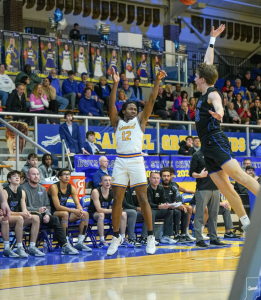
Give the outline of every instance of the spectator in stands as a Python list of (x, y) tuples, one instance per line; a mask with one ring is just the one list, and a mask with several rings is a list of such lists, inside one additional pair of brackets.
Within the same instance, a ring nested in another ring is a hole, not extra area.
[(39, 165), (38, 169), (40, 173), (40, 182), (44, 181), (45, 179), (53, 176), (53, 171), (51, 166), (52, 164), (52, 158), (51, 154), (45, 153), (42, 157), (42, 164)]
[[(9, 94), (8, 99), (6, 105), (6, 111), (11, 112), (27, 112), (27, 108), (25, 95), (24, 92), (25, 88), (23, 84), (19, 83), (16, 88), (16, 89), (13, 90), (11, 94)], [(12, 117), (13, 121), (18, 121), (20, 117), (18, 116), (14, 116)]]
[[(40, 257), (46, 255), (42, 252), (35, 246), (38, 235), (39, 229), (39, 217), (36, 215), (32, 215), (26, 208), (26, 196), (24, 192), (19, 185), (20, 183), (20, 172), (15, 170), (8, 173), (7, 178), (9, 184), (3, 191), (4, 196), (8, 203), (10, 207), (11, 213), (11, 218), (7, 221), (1, 222), (2, 230), (2, 237), (4, 241), (4, 250), (3, 255), (6, 257), (12, 257), (27, 258), (29, 253), (31, 256), (35, 256)], [(15, 253), (10, 249), (9, 244), (9, 226), (15, 227), (15, 233), (17, 244), (17, 253)], [(31, 226), (30, 231), (30, 244), (27, 249), (28, 255), (24, 250), (22, 241), (23, 239), (23, 227), (28, 227), (26, 226)]]
[(74, 79), (75, 75), (75, 72), (71, 70), (72, 71), (68, 71), (68, 76), (69, 78), (64, 80), (62, 86), (62, 93), (63, 97), (69, 100), (69, 102), (71, 105), (72, 110), (74, 110), (76, 105), (77, 99), (81, 99), (81, 95), (78, 91), (78, 87), (77, 83)]
[[(84, 211), (80, 203), (75, 186), (74, 186), (69, 183), (71, 176), (70, 170), (66, 168), (59, 169), (58, 175), (59, 181), (55, 183), (49, 188), (48, 193), (50, 200), (52, 212), (53, 216), (57, 216), (60, 220), (62, 224), (63, 229), (67, 239), (69, 242), (68, 231), (68, 223), (74, 223), (80, 220), (79, 229), (78, 241), (74, 247), (79, 251), (90, 252), (93, 250), (86, 246), (84, 242), (87, 229), (88, 225), (89, 216), (88, 212)], [(69, 198), (70, 196), (75, 204), (75, 208), (66, 207), (66, 204)]]
[[(84, 97), (82, 97), (79, 103), (79, 110), (81, 115), (90, 116), (96, 116), (94, 117), (104, 116), (104, 114), (99, 101), (98, 100), (96, 96), (95, 97), (93, 100), (91, 93), (93, 93), (89, 87), (86, 87), (84, 91)], [(100, 120), (96, 119), (98, 120), (89, 119), (88, 122), (90, 126), (99, 126), (100, 122)]]
[(86, 74), (85, 72), (81, 74), (81, 78), (82, 80), (83, 81), (79, 82), (78, 87), (78, 94), (79, 92), (82, 96), (83, 94), (83, 92), (85, 88), (87, 83), (88, 83), (87, 79), (88, 77), (87, 72)]
[(222, 93), (228, 93), (230, 89), (231, 83), (232, 82), (228, 79), (226, 80), (225, 80), (223, 88), (221, 90)]
[(121, 110), (123, 105), (126, 101), (126, 96), (124, 91), (122, 90), (118, 92), (118, 100), (116, 100), (115, 105), (117, 109), (117, 113), (118, 112)]
[(134, 92), (132, 88), (130, 88), (129, 83), (129, 81), (128, 80), (124, 80), (122, 84), (122, 88), (120, 88), (119, 87), (118, 92), (123, 90), (126, 96), (126, 100), (129, 101), (135, 101), (136, 103), (136, 98)]
[(84, 148), (87, 152), (91, 154), (96, 154), (103, 150), (102, 149), (100, 145), (94, 143), (95, 139), (95, 133), (96, 132), (88, 130), (90, 131), (87, 131), (86, 136), (87, 142), (84, 142)]
[(238, 110), (241, 106), (242, 102), (243, 98), (242, 100), (242, 95), (238, 93), (235, 97), (235, 99), (233, 100), (234, 106), (234, 108), (237, 112)]
[(2, 106), (6, 106), (9, 94), (11, 94), (15, 88), (15, 85), (10, 77), (4, 73), (5, 71), (5, 66), (4, 64), (0, 64), (0, 94), (1, 104)]
[(197, 208), (194, 220), (196, 239), (196, 246), (200, 248), (206, 248), (210, 247), (204, 242), (203, 230), (204, 226), (204, 213), (207, 205), (209, 217), (208, 222), (208, 227), (210, 239), (210, 245), (221, 247), (226, 247), (227, 245), (219, 241), (217, 234), (217, 221), (219, 208), (220, 198), (220, 193), (217, 187), (209, 175), (207, 170), (205, 168), (206, 166), (204, 156), (201, 150), (198, 150), (192, 157), (190, 164), (190, 170), (189, 172), (191, 177), (196, 178), (197, 186), (195, 196), (196, 204)]
[[(176, 112), (172, 117), (172, 120), (181, 121), (191, 121), (190, 117), (189, 110), (188, 106), (186, 102), (182, 102), (181, 106), (180, 106)], [(187, 130), (187, 125), (183, 125), (184, 124), (180, 125), (175, 125), (173, 126), (177, 129), (183, 130)]]
[(243, 161), (242, 169), (245, 171), (247, 166), (252, 166), (252, 163), (250, 159), (249, 158), (245, 158)]
[(247, 100), (243, 100), (241, 104), (241, 106), (238, 110), (238, 112), (237, 110), (239, 116), (241, 120), (242, 125), (243, 124), (247, 124), (245, 125), (249, 124), (250, 118), (251, 118), (251, 114), (249, 110), (249, 105)]
[(230, 102), (234, 101), (234, 97), (235, 99), (233, 92), (234, 91), (229, 90), (227, 94), (228, 103), (229, 102)]
[(27, 175), (27, 174), (29, 170), (29, 169), (33, 168), (37, 168), (38, 170), (37, 166), (38, 162), (38, 158), (37, 154), (33, 153), (30, 153), (27, 158), (27, 161), (21, 171), (25, 173), (26, 177)]
[(51, 215), (51, 210), (50, 201), (45, 187), (42, 187), (39, 183), (39, 179), (40, 177), (39, 172), (36, 168), (32, 168), (28, 171), (27, 178), (28, 182), (24, 183), (21, 187), (25, 192), (26, 196), (26, 203), (28, 211), (37, 212), (40, 219), (40, 224), (43, 225), (43, 224), (49, 228), (54, 230), (59, 246), (62, 248), (62, 254), (72, 254), (77, 255), (78, 251), (70, 245), (67, 241), (66, 236), (60, 223), (58, 217)]
[(178, 96), (175, 100), (174, 98), (174, 103), (172, 109), (175, 112), (180, 108), (183, 101), (186, 100), (187, 100), (188, 95), (186, 91), (182, 91), (180, 95), (181, 96)]
[(173, 94), (172, 91), (172, 85), (170, 84), (166, 84), (165, 87), (164, 92), (163, 90), (163, 94), (166, 98), (166, 101), (170, 101), (173, 102), (174, 100)]
[(232, 123), (232, 120), (229, 114), (228, 108), (228, 104), (227, 99), (228, 98), (224, 97), (223, 105), (224, 113), (223, 119), (223, 123)]
[[(244, 171), (249, 175), (257, 180), (260, 178), (255, 174), (255, 169), (251, 164), (251, 163), (250, 159), (244, 159), (243, 164), (244, 167), (241, 168), (246, 170)], [(244, 186), (237, 182), (235, 182), (234, 187), (235, 191), (239, 194), (249, 195), (248, 189)]]
[(189, 99), (189, 103), (188, 107), (190, 112), (190, 117), (191, 121), (195, 121), (196, 107), (196, 101), (194, 97), (192, 97)]
[(19, 171), (20, 177), (20, 181), (19, 185), (21, 185), (26, 182), (26, 177), (25, 173), (21, 171), (20, 173)]
[(70, 31), (69, 35), (70, 39), (75, 40), (80, 40), (80, 36), (79, 25), (80, 24), (76, 23), (74, 24), (74, 28), (70, 30)]
[(228, 113), (230, 117), (230, 121), (235, 124), (240, 124), (241, 122), (241, 120), (237, 112), (234, 108), (234, 104), (233, 102), (229, 102), (228, 105)]
[[(167, 199), (165, 195), (164, 189), (162, 185), (160, 185), (160, 176), (159, 172), (151, 172), (150, 174), (148, 187), (147, 188), (147, 192), (148, 200), (150, 204), (152, 212), (153, 231), (155, 232), (155, 220), (160, 219), (164, 219), (164, 224), (163, 235), (159, 242), (165, 244), (174, 244), (177, 242), (170, 237), (173, 233), (173, 207), (171, 204), (167, 203)], [(141, 244), (147, 242), (140, 240)]]
[(257, 76), (261, 76), (261, 68), (260, 70), (261, 64), (259, 63), (257, 63), (256, 66), (252, 71), (251, 77), (254, 81), (257, 77)]
[(30, 96), (34, 89), (36, 84), (40, 84), (41, 82), (41, 78), (36, 74), (31, 72), (31, 65), (27, 64), (24, 66), (24, 70), (17, 75), (15, 81), (16, 86), (20, 81), (20, 79), (24, 76), (29, 76), (30, 82), (26, 87), (27, 89), (27, 97), (31, 97)]
[(181, 91), (181, 85), (180, 84), (176, 84), (176, 88), (175, 89), (172, 93), (173, 97), (173, 99), (175, 99), (180, 95)]
[(51, 112), (55, 114), (58, 114), (59, 104), (56, 100), (56, 90), (51, 84), (51, 79), (48, 77), (43, 80), (43, 92), (46, 96), (49, 103), (49, 107), (48, 107)]
[(194, 137), (193, 140), (193, 147), (196, 152), (201, 149), (200, 145), (200, 141), (199, 137)]
[(100, 156), (99, 159), (100, 168), (94, 173), (93, 178), (94, 187), (99, 187), (101, 182), (101, 179), (103, 175), (107, 175), (112, 176), (112, 170), (108, 169), (108, 164), (109, 162), (106, 156)]
[(137, 103), (138, 107), (144, 107), (146, 104), (146, 100), (145, 102), (142, 89), (139, 85), (140, 84), (140, 80), (139, 78), (135, 78), (134, 81), (134, 85), (130, 88), (133, 89), (135, 98)]
[(259, 97), (261, 97), (261, 77), (259, 74), (256, 78), (256, 79), (253, 84), (254, 84), (256, 92)]
[(98, 85), (95, 86), (94, 89), (99, 98), (99, 99), (103, 100), (108, 110), (109, 106), (109, 99), (111, 91), (111, 87), (110, 86), (107, 82), (107, 80), (105, 76), (101, 76), (99, 79), (99, 81)]
[[(104, 237), (104, 219), (111, 219), (112, 210), (111, 207), (113, 199), (113, 195), (112, 190), (110, 184), (111, 180), (111, 176), (104, 174), (101, 179), (101, 186), (92, 190), (91, 201), (89, 206), (88, 211), (90, 218), (97, 222), (98, 233), (100, 238), (100, 242), (97, 247), (104, 249), (108, 249), (109, 246)], [(123, 245), (127, 246), (127, 242), (125, 238), (126, 227), (127, 221), (127, 216), (126, 212), (122, 212), (121, 218), (120, 229), (120, 233), (124, 240)]]
[(234, 94), (241, 94), (243, 100), (246, 100), (246, 96), (248, 96), (249, 101), (251, 101), (251, 96), (250, 92), (246, 88), (241, 85), (241, 79), (236, 79), (235, 81)]
[(120, 73), (120, 81), (118, 85), (118, 88), (122, 88), (123, 81), (128, 80), (126, 76), (125, 72), (121, 72), (123, 73)]
[[(52, 69), (48, 78), (52, 79), (51, 80), (51, 84), (53, 88), (54, 87), (56, 91), (56, 98), (55, 100), (60, 104), (59, 109), (60, 110), (65, 110), (67, 107), (69, 103), (69, 100), (66, 98), (62, 97), (62, 94), (60, 86), (59, 80), (60, 79), (56, 78), (56, 69)], [(63, 114), (63, 112), (59, 112), (59, 114)]]
[(185, 140), (184, 142), (184, 140), (179, 143), (180, 149), (179, 147), (178, 154), (181, 155), (192, 156), (196, 151), (193, 146), (193, 137), (191, 136), (187, 136)]
[(30, 82), (29, 76), (24, 76), (20, 79), (20, 83), (24, 85), (24, 92), (26, 101), (26, 105), (29, 110), (30, 107), (29, 97), (27, 95), (27, 85), (31, 83)]
[(59, 132), (61, 140), (65, 140), (65, 141), (69, 154), (72, 153), (79, 154), (81, 153), (86, 154), (90, 154), (84, 149), (83, 145), (82, 138), (79, 128), (79, 126), (76, 122), (72, 122), (73, 117), (73, 113), (70, 111), (66, 111), (64, 117), (66, 120), (66, 122), (59, 126)]
[(241, 85), (246, 88), (247, 88), (247, 89), (250, 93), (251, 94), (251, 98), (252, 98), (256, 95), (253, 93), (256, 93), (254, 82), (251, 78), (251, 72), (249, 71), (247, 71), (241, 81)]
[(174, 116), (174, 112), (172, 111), (167, 111), (166, 108), (166, 99), (163, 95), (163, 87), (160, 86), (158, 90), (158, 94), (155, 102), (153, 110), (155, 115), (159, 115), (163, 120), (167, 120), (167, 118), (172, 118), (170, 117)]
[(261, 114), (260, 101), (258, 97), (256, 100), (255, 98), (254, 105), (255, 106), (250, 109), (251, 116), (250, 120), (256, 124), (257, 124), (257, 120), (261, 119)]

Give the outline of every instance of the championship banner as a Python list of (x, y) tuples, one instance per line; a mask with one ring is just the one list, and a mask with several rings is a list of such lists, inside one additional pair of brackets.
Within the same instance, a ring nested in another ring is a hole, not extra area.
[(32, 73), (40, 74), (39, 63), (39, 50), (38, 46), (39, 46), (38, 40), (38, 36), (34, 35), (23, 34), (22, 37), (22, 48), (23, 56), (22, 63), (22, 67), (23, 69), (26, 64), (29, 64), (31, 67)]
[(3, 47), (4, 59), (7, 69), (8, 72), (16, 73), (20, 71), (20, 61), (21, 45), (20, 34), (15, 32), (10, 32), (4, 31), (3, 34)]
[(40, 36), (40, 40), (41, 60), (41, 72), (47, 77), (48, 77), (51, 70), (54, 69), (58, 70), (58, 57), (57, 52), (58, 54), (57, 47), (57, 43), (56, 38), (47, 37), (43, 36)]

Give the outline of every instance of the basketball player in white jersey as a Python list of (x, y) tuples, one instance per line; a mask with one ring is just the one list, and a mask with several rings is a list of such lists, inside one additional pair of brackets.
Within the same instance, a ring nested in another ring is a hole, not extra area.
[(115, 70), (112, 68), (112, 76), (114, 82), (110, 97), (110, 101), (109, 114), (112, 125), (114, 128), (118, 155), (114, 166), (111, 183), (113, 191), (112, 223), (113, 225), (113, 236), (112, 241), (106, 255), (112, 255), (117, 251), (118, 247), (123, 241), (119, 233), (119, 229), (122, 212), (122, 204), (126, 188), (130, 180), (130, 186), (135, 188), (136, 193), (147, 228), (148, 232), (146, 252), (149, 254), (154, 254), (156, 250), (155, 245), (155, 238), (153, 234), (152, 217), (151, 208), (147, 199), (147, 181), (144, 160), (141, 154), (142, 150), (143, 136), (145, 130), (145, 126), (151, 114), (158, 92), (159, 84), (161, 79), (167, 75), (164, 71), (158, 72), (155, 82), (154, 87), (143, 111), (138, 114), (135, 102), (129, 101), (124, 103), (118, 116), (117, 110), (115, 105), (117, 88), (120, 80), (119, 73), (115, 74)]

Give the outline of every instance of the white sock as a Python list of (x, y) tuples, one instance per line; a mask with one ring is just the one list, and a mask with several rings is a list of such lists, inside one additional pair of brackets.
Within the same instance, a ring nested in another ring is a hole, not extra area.
[(100, 241), (105, 241), (104, 236), (101, 236), (100, 239)]
[(125, 238), (125, 234), (120, 234), (123, 239)]
[(35, 242), (30, 242), (29, 248), (30, 247), (35, 247)]
[(244, 216), (240, 218), (240, 220), (242, 224), (244, 227), (249, 225), (250, 223), (250, 221), (247, 215), (244, 215)]
[(9, 249), (10, 245), (9, 246), (9, 241), (4, 241), (4, 250), (5, 250)]
[(82, 243), (84, 241), (85, 235), (79, 235), (78, 238), (78, 243)]
[(187, 227), (186, 230), (186, 234), (189, 234), (189, 227)]
[(22, 243), (17, 243), (17, 247), (20, 248), (24, 247), (23, 246)]

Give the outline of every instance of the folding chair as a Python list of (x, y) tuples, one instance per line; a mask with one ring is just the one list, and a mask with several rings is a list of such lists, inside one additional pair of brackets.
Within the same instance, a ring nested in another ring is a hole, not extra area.
[[(183, 193), (182, 195), (181, 193), (183, 203), (187, 205), (189, 205), (190, 202), (194, 196), (193, 194)], [(192, 231), (193, 235), (194, 238), (195, 236), (195, 231), (193, 221), (194, 223), (194, 214), (192, 214), (191, 217), (189, 225), (189, 229)]]

